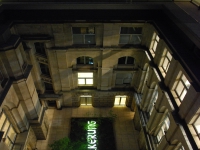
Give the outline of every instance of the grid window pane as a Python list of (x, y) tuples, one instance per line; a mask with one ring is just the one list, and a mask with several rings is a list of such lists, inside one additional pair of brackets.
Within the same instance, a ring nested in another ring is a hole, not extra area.
[(179, 81), (179, 82), (176, 89), (177, 94), (180, 96), (184, 88), (184, 87), (183, 83)]
[(73, 35), (73, 44), (84, 44), (84, 35), (74, 34)]
[(78, 77), (83, 78), (92, 78), (93, 77), (93, 73), (78, 73)]
[(158, 45), (157, 41), (155, 41), (153, 47), (153, 51), (155, 52), (157, 47), (157, 43)]
[(93, 84), (93, 79), (86, 79), (86, 84)]
[(85, 84), (85, 79), (78, 79), (78, 84)]
[(120, 104), (120, 97), (115, 97), (115, 103), (113, 104), (118, 105)]
[(95, 44), (95, 35), (85, 35), (85, 44)]

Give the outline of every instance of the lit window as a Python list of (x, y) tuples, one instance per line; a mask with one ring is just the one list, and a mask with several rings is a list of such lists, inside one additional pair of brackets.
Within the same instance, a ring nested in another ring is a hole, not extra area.
[(141, 44), (142, 28), (143, 27), (121, 27), (120, 36), (119, 44), (135, 44), (133, 45)]
[(185, 76), (182, 72), (181, 70), (178, 76), (177, 80), (174, 85), (174, 91), (172, 91), (173, 96), (174, 96), (176, 101), (179, 106), (180, 104), (183, 100), (185, 96), (186, 95), (188, 90), (190, 86), (190, 84), (186, 77)]
[(126, 57), (122, 57), (118, 59), (118, 64), (134, 64), (134, 58), (132, 57), (124, 56)]
[(159, 132), (158, 130), (158, 133), (156, 137), (157, 137), (157, 142), (160, 142), (162, 138), (165, 134), (165, 132), (169, 129), (170, 123), (169, 117), (166, 117), (162, 123), (162, 127), (161, 125)]
[(85, 56), (81, 56), (83, 57), (78, 57), (77, 60), (77, 64), (93, 64), (93, 58)]
[(95, 28), (93, 27), (72, 27), (73, 37), (73, 44), (95, 44)]
[(92, 105), (92, 96), (90, 95), (81, 95), (80, 98), (80, 104), (83, 105)]
[(164, 55), (162, 59), (161, 60), (160, 67), (159, 67), (161, 72), (163, 76), (164, 77), (165, 77), (170, 65), (171, 59), (172, 61), (172, 56), (166, 48), (164, 51)]
[(149, 114), (149, 116), (151, 116), (154, 106), (158, 98), (158, 93), (157, 88), (155, 88), (151, 101), (148, 107), (148, 110), (147, 110)]
[(150, 51), (153, 57), (155, 56), (156, 49), (160, 38), (159, 37), (155, 32), (153, 36), (153, 42), (152, 40), (153, 44), (150, 50)]
[(125, 106), (126, 100), (126, 96), (124, 95), (120, 96), (119, 94), (119, 96), (115, 96), (115, 103), (113, 104), (121, 106)]
[(78, 85), (93, 85), (93, 73), (78, 73)]
[(196, 131), (198, 136), (200, 137), (200, 116), (198, 116), (198, 117), (195, 121), (193, 125)]
[(6, 139), (4, 141), (4, 143), (10, 148), (8, 149), (12, 149), (13, 147), (14, 141), (15, 143), (16, 135), (17, 135), (14, 129), (7, 118), (7, 116), (3, 113), (5, 112), (1, 112), (0, 117), (0, 131), (3, 131), (4, 133), (2, 138)]

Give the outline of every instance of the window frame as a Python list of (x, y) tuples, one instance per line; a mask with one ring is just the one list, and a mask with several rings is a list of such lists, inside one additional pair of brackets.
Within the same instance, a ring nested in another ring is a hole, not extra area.
[[(114, 106), (125, 106), (126, 104), (127, 96), (125, 95), (116, 95), (115, 97)], [(116, 102), (116, 98), (119, 98), (119, 104), (116, 104), (115, 100)], [(123, 104), (121, 104), (122, 100), (122, 98), (125, 98), (125, 103)]]
[[(184, 99), (191, 85), (188, 79), (187, 78), (183, 72), (181, 71), (180, 71), (174, 84), (173, 93), (174, 91), (175, 95), (173, 94), (174, 97), (178, 105), (180, 105)], [(186, 82), (188, 82), (189, 84), (187, 87)], [(185, 83), (184, 81), (183, 77), (184, 78), (186, 79)], [(182, 83), (182, 87), (178, 87), (181, 86)], [(178, 98), (178, 102), (177, 100)], [(181, 90), (178, 90), (179, 89)]]
[[(160, 63), (159, 67), (160, 66), (159, 68), (161, 72), (161, 73), (163, 76), (164, 78), (166, 75), (168, 70), (172, 59), (173, 58), (171, 54), (167, 48), (166, 47), (163, 53), (164, 54), (161, 59)], [(165, 66), (164, 68), (165, 62), (166, 60), (167, 62), (166, 68)], [(170, 56), (171, 58), (169, 58)]]
[[(3, 112), (4, 111), (0, 112), (0, 119), (2, 119), (2, 115), (6, 116), (5, 117), (5, 118), (4, 120), (0, 120), (2, 123), (3, 121), (1, 128), (0, 126), (0, 130), (4, 132), (3, 136), (2, 138), (4, 139), (4, 143), (10, 148), (8, 149), (12, 149), (14, 145), (17, 135), (17, 133), (13, 127), (5, 113)], [(15, 135), (13, 139), (7, 134), (9, 134), (11, 129), (14, 131)], [(8, 122), (8, 127), (5, 128), (7, 128), (6, 131), (2, 130), (6, 127), (5, 126)], [(8, 145), (7, 143), (8, 141)]]
[[(132, 41), (134, 40), (132, 40), (134, 36), (138, 36), (136, 37), (139, 38), (140, 43), (138, 43), (141, 44), (142, 38), (141, 40), (142, 32), (142, 27), (121, 27), (120, 30), (120, 32), (119, 44), (127, 44), (138, 45), (138, 44), (134, 44)], [(131, 28), (141, 28), (141, 33), (121, 33), (122, 32), (122, 28), (128, 28), (126, 29)], [(121, 39), (121, 36), (129, 36), (129, 38), (128, 42), (123, 42), (125, 43), (121, 42), (120, 43)]]
[[(118, 59), (118, 65), (134, 65), (135, 61), (134, 57), (130, 56), (124, 56), (119, 58)], [(120, 58), (125, 58), (125, 62), (123, 63), (119, 63), (119, 59), (122, 59)], [(133, 59), (133, 63), (127, 63), (128, 61), (128, 59)]]
[[(94, 61), (92, 57), (86, 56), (83, 56), (76, 58), (76, 64), (78, 65), (94, 65)], [(83, 64), (77, 62), (79, 61), (77, 59), (79, 58), (83, 58), (84, 61)], [(90, 59), (91, 58), (92, 60), (92, 64), (91, 64), (88, 62), (87, 64), (86, 59), (86, 58)]]
[[(35, 42), (34, 45), (35, 46), (35, 50), (36, 54), (38, 54), (46, 57), (45, 43), (43, 42)], [(37, 49), (40, 51), (42, 52), (38, 52)], [(40, 45), (37, 45), (38, 44)]]
[[(93, 72), (78, 72), (77, 74), (78, 82), (78, 86), (93, 86), (94, 84), (94, 73)], [(82, 73), (92, 73), (92, 77), (79, 77), (79, 74)], [(84, 84), (79, 84), (79, 79), (84, 79)], [(92, 84), (87, 84), (87, 79), (91, 80), (92, 78)]]
[(155, 31), (153, 35), (152, 44), (150, 50), (150, 52), (153, 58), (154, 56), (155, 58), (155, 55), (159, 41), (160, 41), (160, 37), (159, 36)]
[[(159, 143), (163, 140), (162, 139), (168, 130), (170, 126), (170, 120), (168, 115), (166, 115), (166, 116), (162, 122), (159, 130), (156, 136), (156, 140), (158, 144)], [(158, 135), (161, 131), (163, 135), (161, 135), (163, 136), (158, 139)], [(167, 124), (167, 121), (169, 121), (169, 124)], [(165, 128), (166, 126), (166, 130)]]
[[(96, 27), (73, 27), (71, 28), (72, 32), (72, 43), (75, 45), (81, 45), (81, 44), (85, 45), (89, 44), (87, 45), (95, 45), (96, 43), (95, 28)], [(80, 28), (80, 32), (82, 28), (86, 28), (86, 33), (75, 33), (73, 32), (73, 28)], [(76, 43), (74, 39), (75, 34), (76, 35), (82, 36), (82, 37), (81, 40), (82, 38), (82, 43)], [(88, 35), (93, 36), (94, 36), (94, 43), (90, 43), (88, 42), (87, 44), (86, 37), (86, 36), (90, 36)], [(94, 33), (90, 33), (89, 30), (90, 28), (94, 28)]]
[[(80, 105), (83, 106), (92, 106), (92, 95), (81, 95), (80, 98)], [(81, 98), (84, 98), (85, 103), (83, 105), (82, 103), (83, 99)], [(88, 98), (91, 98), (89, 101)]]

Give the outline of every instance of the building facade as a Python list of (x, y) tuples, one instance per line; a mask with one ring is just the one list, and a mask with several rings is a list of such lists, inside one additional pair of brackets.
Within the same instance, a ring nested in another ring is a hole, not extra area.
[(136, 130), (141, 131), (137, 141), (141, 150), (192, 150), (200, 149), (200, 119), (199, 114), (200, 108), (199, 91), (200, 87), (199, 72), (200, 30), (199, 19), (195, 20), (195, 16), (189, 15), (184, 6), (195, 8), (198, 13), (197, 1), (193, 4), (189, 2), (178, 3), (172, 2), (156, 2), (136, 3), (120, 1), (120, 5), (109, 1), (99, 4), (49, 3), (31, 5), (26, 3), (3, 3), (0, 7), (1, 13), (0, 18), (1, 22), (0, 27), (0, 96), (1, 108), (0, 116), (1, 141), (0, 145), (1, 149), (35, 149), (37, 140), (45, 140), (48, 134), (49, 123), (45, 111), (49, 108), (61, 109), (65, 107), (81, 107), (81, 105), (91, 105), (95, 107), (113, 107), (117, 105), (124, 105), (136, 113), (133, 119)]

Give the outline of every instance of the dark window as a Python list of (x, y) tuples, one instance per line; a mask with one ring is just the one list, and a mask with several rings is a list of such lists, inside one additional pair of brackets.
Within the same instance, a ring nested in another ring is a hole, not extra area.
[(50, 76), (48, 65), (47, 65), (40, 63), (39, 62), (42, 74), (44, 74)]
[(125, 56), (127, 57), (122, 57), (118, 59), (118, 64), (134, 64), (134, 59), (135, 58), (131, 57)]
[(93, 58), (85, 56), (81, 56), (83, 57), (78, 57), (77, 60), (77, 64), (93, 64)]
[(35, 43), (34, 43), (36, 51), (36, 53), (41, 54), (46, 56), (45, 47), (44, 48), (44, 43), (37, 42)]
[(53, 91), (53, 87), (52, 84), (44, 82), (45, 86), (45, 89), (48, 91)]
[(0, 70), (0, 84), (4, 79), (3, 75)]
[(95, 28), (93, 27), (74, 27), (72, 28), (73, 36), (73, 44), (95, 44)]
[(141, 44), (142, 31), (142, 27), (121, 27), (120, 36), (119, 44), (131, 44), (136, 45)]
[(26, 43), (22, 41), (23, 49), (25, 50), (29, 49), (26, 44)]
[(121, 34), (142, 34), (142, 27), (121, 27), (120, 35)]

